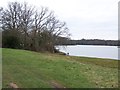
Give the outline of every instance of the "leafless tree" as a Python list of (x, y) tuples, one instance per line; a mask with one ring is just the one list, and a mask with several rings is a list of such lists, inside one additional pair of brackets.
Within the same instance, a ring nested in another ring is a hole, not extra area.
[(39, 50), (39, 48), (41, 37), (43, 39), (41, 36), (41, 34), (44, 30), (47, 23), (49, 23), (47, 20), (48, 18), (52, 16), (53, 13), (51, 12), (49, 12), (48, 8), (41, 7), (41, 10), (40, 11), (36, 11), (34, 17), (34, 19), (32, 29), (32, 38), (31, 36), (32, 40), (32, 46), (34, 50)]
[(30, 49), (28, 48), (29, 46), (29, 41), (28, 43), (29, 39), (29, 33), (31, 29), (33, 22), (33, 18), (32, 18), (34, 14), (34, 7), (33, 9), (30, 5), (29, 7), (27, 3), (24, 3), (20, 11), (22, 13), (20, 14), (19, 15), (20, 27), (23, 33), (23, 37), (24, 37), (22, 41), (23, 41), (24, 45), (24, 49)]
[[(23, 49), (28, 49), (38, 51), (42, 49), (52, 51), (54, 51), (55, 42), (62, 36), (69, 35), (68, 33), (68, 29), (65, 22), (62, 22), (56, 18), (53, 11), (49, 11), (49, 9), (42, 6), (40, 10), (36, 10), (31, 6), (30, 6), (26, 3), (22, 4), (17, 2), (13, 2), (8, 4), (8, 8), (7, 9), (0, 9), (1, 10), (2, 10), (2, 15), (1, 19), (2, 23), (1, 23), (3, 31), (7, 31), (6, 30), (13, 32), (11, 33), (16, 35), (15, 36), (20, 38), (20, 45), (21, 45)], [(16, 33), (13, 33), (14, 32)]]

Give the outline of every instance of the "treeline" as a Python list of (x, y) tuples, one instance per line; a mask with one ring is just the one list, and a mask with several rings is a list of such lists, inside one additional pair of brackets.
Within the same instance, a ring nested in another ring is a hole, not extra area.
[(55, 47), (54, 47), (59, 38), (63, 36), (67, 38), (69, 38), (68, 28), (67, 27), (65, 22), (61, 22), (60, 20), (56, 18), (53, 11), (49, 11), (49, 9), (44, 7), (39, 8), (39, 10), (38, 10), (34, 7), (27, 4), (27, 3), (26, 3), (13, 2), (9, 3), (7, 8), (0, 7), (0, 24), (2, 32), (2, 47), (5, 48), (15, 48), (31, 50), (36, 51), (46, 51), (55, 52)]
[[(60, 39), (62, 40), (56, 44), (59, 45), (101, 45), (114, 46), (120, 46), (120, 41), (116, 40), (107, 40), (93, 39), (87, 39), (75, 40), (71, 40), (66, 38), (62, 38), (64, 39)], [(61, 43), (61, 41), (62, 41), (62, 42)]]

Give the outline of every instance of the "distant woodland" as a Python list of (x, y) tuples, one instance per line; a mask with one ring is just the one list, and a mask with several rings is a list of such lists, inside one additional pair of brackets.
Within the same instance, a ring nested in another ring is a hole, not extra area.
[(94, 39), (85, 39), (77, 40), (73, 40), (65, 38), (58, 39), (61, 40), (55, 44), (60, 45), (100, 45), (113, 46), (120, 46), (120, 41), (118, 40), (108, 40)]

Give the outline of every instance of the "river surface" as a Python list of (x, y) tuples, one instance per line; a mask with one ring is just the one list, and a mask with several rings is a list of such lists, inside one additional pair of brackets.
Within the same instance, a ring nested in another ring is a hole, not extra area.
[(69, 45), (67, 46), (56, 46), (56, 48), (60, 50), (62, 52), (69, 53), (69, 55), (74, 56), (81, 56), (90, 57), (105, 58), (115, 59), (118, 60), (118, 57), (120, 59), (118, 54), (120, 53), (117, 53), (120, 51), (120, 47), (118, 52), (118, 48), (117, 46), (102, 46), (88, 45)]

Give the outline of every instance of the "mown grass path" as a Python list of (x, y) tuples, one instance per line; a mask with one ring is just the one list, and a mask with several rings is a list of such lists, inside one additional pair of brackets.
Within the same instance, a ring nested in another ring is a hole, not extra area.
[(8, 86), (6, 85), (10, 83), (11, 82), (15, 82), (19, 87), (24, 88), (53, 88), (54, 85), (58, 85), (58, 87), (75, 88), (96, 88), (94, 87), (101, 88), (109, 88), (118, 87), (118, 62), (117, 60), (113, 60), (94, 58), (81, 57), (65, 56), (56, 54), (46, 53), (40, 53), (23, 50), (9, 49), (2, 49), (3, 51), (3, 57), (2, 61), (3, 69), (3, 88)]

